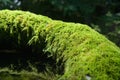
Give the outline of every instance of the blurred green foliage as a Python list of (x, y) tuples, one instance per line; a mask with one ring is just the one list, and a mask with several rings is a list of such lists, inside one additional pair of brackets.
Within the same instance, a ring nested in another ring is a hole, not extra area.
[(0, 0), (0, 9), (18, 9), (20, 5), (20, 1), (16, 0)]
[(107, 37), (112, 41), (115, 42), (119, 47), (120, 45), (120, 34), (119, 30), (120, 24), (120, 1), (118, 0), (84, 0), (0, 0), (0, 9), (19, 9), (27, 11), (30, 11), (39, 14), (45, 15), (50, 17), (54, 19), (57, 19), (69, 22), (77, 22), (87, 24), (98, 31), (103, 34)]

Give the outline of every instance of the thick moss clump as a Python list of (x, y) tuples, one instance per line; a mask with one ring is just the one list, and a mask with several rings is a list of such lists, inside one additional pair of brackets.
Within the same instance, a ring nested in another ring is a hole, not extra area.
[(113, 44), (113, 43), (108, 40), (102, 35), (101, 35), (87, 26), (82, 24), (66, 23), (58, 21), (54, 21), (48, 25), (53, 25), (47, 28), (49, 28), (46, 39), (48, 43), (47, 44), (47, 50), (51, 52), (53, 57), (55, 56), (58, 61), (62, 58), (65, 63), (65, 70), (64, 75), (60, 78), (63, 80), (85, 80), (87, 76), (90, 76), (92, 80), (119, 80), (120, 78), (120, 67), (119, 69), (120, 63), (120, 49)]
[[(107, 39), (102, 35), (90, 28), (89, 26), (81, 24), (75, 23), (69, 23), (60, 21), (52, 20), (51, 19), (44, 16), (38, 15), (36, 15), (32, 13), (20, 11), (16, 11), (2, 10), (4, 11), (0, 11), (0, 49), (1, 53), (0, 54), (3, 54), (3, 51), (9, 50), (15, 50), (14, 52), (16, 56), (21, 54), (26, 56), (27, 57), (22, 57), (22, 59), (25, 58), (33, 64), (38, 63), (37, 68), (37, 69), (41, 68), (41, 64), (43, 67), (43, 63), (45, 64), (44, 67), (48, 65), (52, 67), (53, 73), (58, 75), (60, 76), (54, 79), (65, 80), (85, 80), (89, 77), (92, 80), (119, 80), (120, 78), (120, 49), (114, 44)], [(27, 60), (21, 60), (20, 58), (21, 63), (25, 64), (27, 63), (23, 63)], [(38, 74), (44, 70), (41, 70), (35, 74), (40, 75)], [(17, 75), (19, 74), (19, 76), (24, 74), (18, 72)], [(25, 52), (23, 54), (19, 51), (21, 51)], [(12, 54), (8, 51), (7, 51), (7, 55), (8, 53)], [(9, 77), (14, 77), (13, 75)], [(27, 56), (30, 56), (29, 59)], [(36, 79), (38, 78), (40, 77), (36, 77)], [(15, 65), (17, 64), (16, 62)], [(0, 76), (2, 75), (1, 73)]]

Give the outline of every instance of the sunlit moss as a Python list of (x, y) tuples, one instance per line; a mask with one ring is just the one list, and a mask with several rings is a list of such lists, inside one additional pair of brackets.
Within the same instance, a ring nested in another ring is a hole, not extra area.
[[(2, 43), (11, 42), (10, 46), (13, 48), (17, 49), (27, 45), (27, 46), (34, 45), (33, 51), (39, 53), (42, 51), (48, 55), (48, 57), (52, 57), (56, 61), (57, 69), (62, 68), (59, 74), (60, 76), (59, 80), (86, 80), (86, 76), (88, 76), (93, 80), (119, 80), (120, 78), (120, 50), (115, 44), (111, 42), (102, 35), (90, 28), (89, 26), (77, 23), (71, 23), (53, 20), (44, 16), (38, 15), (33, 14), (33, 13), (21, 11), (16, 11), (2, 10), (4, 11), (0, 11), (0, 37), (4, 37), (0, 39), (0, 46), (4, 46), (5, 45)], [(9, 46), (5, 46), (5, 47), (9, 48)], [(11, 76), (7, 77), (11, 79)]]

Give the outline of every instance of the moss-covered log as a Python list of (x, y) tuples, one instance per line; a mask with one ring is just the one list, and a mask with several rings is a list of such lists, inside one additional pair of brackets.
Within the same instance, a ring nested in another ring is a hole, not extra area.
[[(21, 11), (14, 11), (4, 10), (0, 11), (0, 50), (5, 50), (3, 49), (12, 50), (14, 49), (19, 51), (22, 50), (29, 52), (29, 51), (40, 56), (44, 54), (46, 54), (48, 58), (50, 57), (56, 62), (51, 64), (54, 64), (59, 69), (57, 74), (59, 74), (60, 75), (59, 80), (85, 80), (89, 77), (92, 80), (119, 80), (120, 78), (120, 50), (117, 46), (102, 35), (90, 28), (89, 26), (77, 23), (71, 23), (54, 20), (51, 19), (44, 16), (38, 15), (33, 14), (33, 13)], [(29, 53), (25, 53), (25, 55), (29, 55)]]

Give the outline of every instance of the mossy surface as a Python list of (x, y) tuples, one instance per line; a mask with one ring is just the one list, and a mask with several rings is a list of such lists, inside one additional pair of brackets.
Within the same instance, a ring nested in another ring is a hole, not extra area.
[(92, 80), (119, 80), (120, 76), (119, 77), (119, 72), (120, 70), (118, 66), (120, 66), (120, 49), (113, 44), (113, 43), (108, 40), (102, 35), (101, 35), (87, 26), (82, 24), (66, 23), (61, 22), (57, 21), (53, 21), (51, 29), (48, 30), (48, 33), (46, 38), (48, 43), (47, 44), (47, 50), (51, 52), (53, 56), (57, 57), (58, 60), (58, 62), (61, 57), (65, 63), (65, 70), (64, 75), (60, 78), (66, 80), (66, 79), (71, 80), (82, 80), (86, 79), (86, 76), (90, 76)]
[[(43, 58), (42, 61), (52, 67), (54, 69), (52, 69), (55, 75), (59, 75), (60, 76), (54, 79), (65, 80), (87, 80), (86, 76), (88, 76), (93, 80), (119, 80), (120, 78), (120, 50), (115, 44), (111, 42), (102, 35), (90, 28), (89, 26), (77, 23), (71, 23), (54, 20), (51, 19), (44, 16), (34, 14), (29, 12), (19, 11), (2, 10), (1, 12), (0, 10), (0, 50), (4, 50), (5, 49), (10, 50), (14, 50), (13, 49), (18, 51), (22, 50), (27, 51), (24, 55), (29, 55), (29, 51), (33, 53), (38, 56), (44, 55), (44, 53), (47, 57)], [(4, 76), (7, 74), (1, 72), (0, 76)], [(13, 77), (13, 74), (12, 76), (10, 75), (11, 80), (15, 80), (11, 78)], [(49, 58), (48, 62), (46, 62), (46, 58)], [(51, 63), (49, 63), (50, 59), (52, 59)], [(35, 73), (39, 75), (39, 71)], [(24, 80), (29, 80), (29, 78), (27, 79), (21, 79)], [(36, 61), (39, 62), (40, 58)], [(20, 73), (19, 76), (24, 74)], [(39, 63), (39, 65), (42, 64), (43, 63)], [(34, 64), (34, 60), (32, 63)], [(31, 59), (32, 57), (28, 58)], [(56, 72), (54, 71), (57, 70)], [(37, 76), (36, 79), (38, 78)]]

